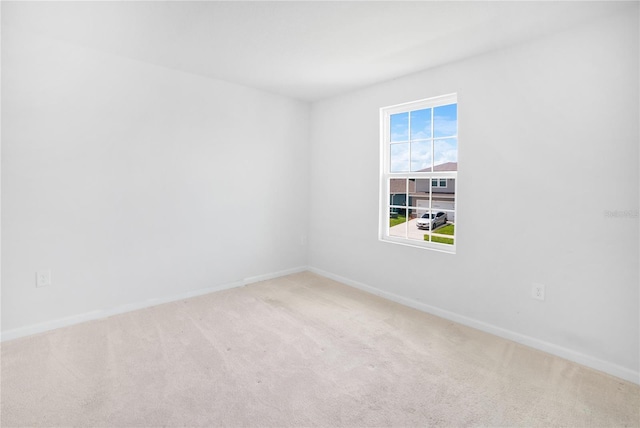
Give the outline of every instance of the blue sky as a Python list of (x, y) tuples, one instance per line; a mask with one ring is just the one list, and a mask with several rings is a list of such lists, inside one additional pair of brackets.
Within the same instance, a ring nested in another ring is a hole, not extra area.
[[(452, 104), (431, 109), (425, 109), (391, 115), (390, 124), (391, 144), (390, 161), (391, 172), (412, 172), (449, 162), (457, 162), (457, 104)], [(433, 113), (433, 137), (431, 118)], [(409, 127), (409, 117), (412, 121)]]

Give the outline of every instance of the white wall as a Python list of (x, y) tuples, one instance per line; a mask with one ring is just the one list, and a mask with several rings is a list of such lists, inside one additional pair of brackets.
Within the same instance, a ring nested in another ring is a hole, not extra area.
[[(308, 205), (308, 104), (240, 86), (204, 78), (90, 50), (13, 30), (6, 25), (2, 30), (2, 328), (4, 333), (63, 318), (182, 294), (204, 288), (222, 286), (252, 277), (306, 265), (306, 247), (301, 244), (301, 235), (306, 234), (307, 218), (295, 214), (296, 208)], [(53, 286), (45, 288), (35, 288), (35, 272), (39, 269), (53, 270)]]
[[(309, 266), (379, 291), (480, 327), (550, 350), (588, 363), (637, 381), (639, 362), (639, 324), (638, 217), (638, 165), (639, 120), (638, 16), (631, 13), (526, 44), (480, 56), (317, 103), (311, 108), (311, 190)], [(459, 112), (458, 254), (454, 255), (378, 242), (379, 107), (451, 93), (458, 92)], [(530, 298), (533, 281), (547, 285), (544, 303)], [(632, 218), (607, 217), (605, 211), (632, 211)]]

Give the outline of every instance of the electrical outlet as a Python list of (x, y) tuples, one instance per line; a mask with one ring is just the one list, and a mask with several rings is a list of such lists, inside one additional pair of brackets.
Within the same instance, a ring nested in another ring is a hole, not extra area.
[(532, 289), (532, 297), (535, 299), (543, 301), (545, 300), (545, 286), (542, 284), (538, 284), (534, 283)]
[(36, 271), (36, 287), (40, 288), (41, 287), (50, 286), (52, 283), (52, 279), (51, 270), (44, 270), (40, 271)]

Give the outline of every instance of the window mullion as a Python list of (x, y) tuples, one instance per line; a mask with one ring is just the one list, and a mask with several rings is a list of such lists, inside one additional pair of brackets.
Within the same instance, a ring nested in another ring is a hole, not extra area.
[(406, 180), (405, 178), (405, 187), (406, 185), (405, 192), (405, 204), (404, 202), (405, 208), (405, 239), (408, 239), (409, 229), (409, 222), (410, 218), (409, 213), (409, 183), (410, 181), (408, 177)]

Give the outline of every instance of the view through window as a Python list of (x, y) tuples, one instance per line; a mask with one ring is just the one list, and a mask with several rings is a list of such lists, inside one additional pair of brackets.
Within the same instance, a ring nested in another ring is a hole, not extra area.
[(457, 96), (453, 94), (385, 108), (381, 108), (381, 134), (380, 239), (387, 241), (451, 252), (455, 252), (456, 234), (456, 192), (458, 165), (458, 134)]

